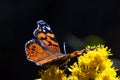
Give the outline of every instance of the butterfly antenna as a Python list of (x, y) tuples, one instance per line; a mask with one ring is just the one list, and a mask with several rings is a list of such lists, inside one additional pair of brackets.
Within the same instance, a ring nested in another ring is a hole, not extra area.
[(66, 46), (64, 41), (63, 44), (64, 54), (66, 54)]

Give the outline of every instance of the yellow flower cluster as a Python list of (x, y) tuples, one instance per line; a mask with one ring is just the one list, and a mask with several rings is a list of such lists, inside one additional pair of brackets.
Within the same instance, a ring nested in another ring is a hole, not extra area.
[(38, 80), (65, 80), (66, 76), (66, 75), (63, 70), (60, 70), (59, 67), (55, 66), (51, 66), (51, 67), (44, 71), (42, 71), (40, 72), (41, 78), (39, 79), (35, 79)]
[(60, 70), (59, 68), (55, 66), (51, 66), (50, 68), (46, 70), (41, 72), (41, 78), (36, 80), (120, 80), (120, 78), (119, 77), (115, 77), (117, 76), (116, 70), (113, 66), (112, 68), (113, 63), (109, 58), (108, 60), (108, 56), (111, 55), (110, 50), (111, 49), (109, 49), (103, 45), (101, 45), (92, 47), (88, 46), (86, 49), (86, 53), (83, 54), (83, 56), (79, 56), (78, 59), (79, 60), (72, 65), (68, 69), (71, 73), (72, 74), (67, 77), (65, 73), (64, 74), (64, 70)]
[(91, 47), (95, 49), (91, 50), (88, 49), (92, 48), (88, 46), (86, 49), (87, 50), (88, 48), (87, 54), (85, 54), (82, 56), (78, 57), (78, 63), (76, 62), (71, 66), (72, 67), (68, 69), (72, 72), (72, 75), (70, 76), (74, 76), (78, 78), (74, 80), (120, 80), (116, 77), (117, 73), (116, 75), (116, 69), (113, 68), (115, 67), (112, 67), (113, 62), (109, 59), (108, 58), (109, 55), (111, 55), (110, 52), (110, 50), (108, 50), (108, 47), (104, 47), (103, 45), (100, 45), (96, 47)]

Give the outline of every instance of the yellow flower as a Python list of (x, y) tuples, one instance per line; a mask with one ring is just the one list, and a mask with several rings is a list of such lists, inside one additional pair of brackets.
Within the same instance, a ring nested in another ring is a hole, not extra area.
[(66, 78), (66, 80), (80, 80), (75, 76), (68, 76), (70, 77)]
[(39, 79), (34, 79), (37, 80), (43, 80), (41, 78)]
[(59, 67), (55, 66), (51, 66), (51, 67), (44, 71), (42, 71), (40, 72), (41, 78), (39, 79), (35, 79), (38, 80), (66, 80), (66, 76), (63, 70), (60, 70)]
[(108, 47), (106, 47), (103, 45), (98, 45), (100, 46), (95, 47), (97, 46), (90, 47), (89, 45), (86, 49), (87, 52), (86, 53), (85, 52), (83, 56), (79, 56), (78, 59), (78, 63), (79, 64), (75, 63), (69, 68), (69, 71), (73, 72), (71, 73), (74, 78), (75, 75), (78, 79), (79, 80), (118, 80), (118, 78), (116, 76), (116, 68), (115, 70), (112, 66), (113, 62), (109, 59), (108, 58), (109, 55), (113, 55), (110, 52), (110, 48), (108, 51)]
[(116, 72), (114, 68), (107, 68), (99, 74), (98, 75), (95, 79), (96, 80), (118, 80), (118, 78), (116, 76)]

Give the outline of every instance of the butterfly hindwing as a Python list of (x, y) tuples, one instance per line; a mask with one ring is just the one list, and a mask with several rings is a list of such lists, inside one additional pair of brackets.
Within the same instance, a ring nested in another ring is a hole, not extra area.
[(42, 45), (41, 47), (38, 43), (37, 44), (35, 39), (34, 39), (30, 40), (25, 44), (25, 50), (27, 57), (27, 59), (31, 61), (36, 62), (41, 58), (42, 58), (43, 54), (43, 50)]
[(33, 40), (28, 41), (25, 46), (25, 49), (27, 57), (28, 60), (34, 62), (38, 65), (43, 65), (43, 64), (51, 62), (53, 60), (58, 59), (64, 56), (65, 55), (60, 53), (58, 54), (57, 54), (53, 52), (46, 47), (47, 46), (42, 43), (43, 42), (38, 42), (40, 41), (36, 39), (31, 39)]

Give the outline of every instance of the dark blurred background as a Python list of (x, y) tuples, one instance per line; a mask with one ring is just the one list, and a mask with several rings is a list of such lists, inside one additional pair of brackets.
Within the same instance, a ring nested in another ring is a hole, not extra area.
[(93, 1), (85, 0), (18, 0), (20, 1), (14, 0), (1, 0), (0, 3), (0, 35), (1, 39), (0, 48), (0, 58), (1, 78), (5, 78), (3, 80), (9, 79), (16, 80), (32, 80), (39, 77), (38, 72), (40, 68), (33, 63), (28, 61), (27, 62), (26, 56), (24, 50), (24, 46), (27, 41), (34, 37), (32, 33), (36, 27), (36, 22), (41, 19), (46, 21), (51, 27), (57, 39), (60, 44), (60, 48), (62, 48), (62, 44), (64, 40), (66, 42), (67, 52), (71, 52), (75, 50), (84, 48), (87, 45), (95, 45), (100, 43), (104, 44), (110, 48), (112, 49), (113, 57), (115, 60), (119, 60), (120, 56), (120, 50), (119, 46), (120, 42), (120, 11), (119, 0), (91, 0)]

